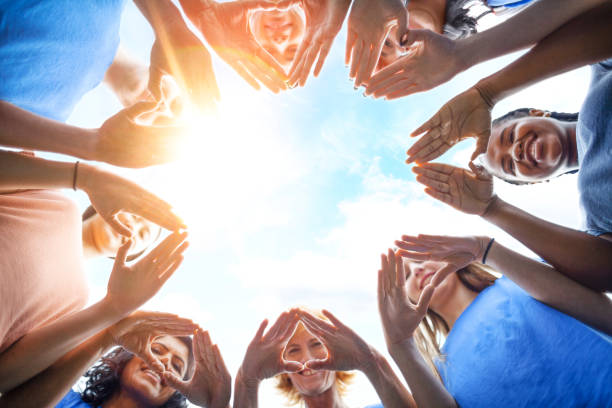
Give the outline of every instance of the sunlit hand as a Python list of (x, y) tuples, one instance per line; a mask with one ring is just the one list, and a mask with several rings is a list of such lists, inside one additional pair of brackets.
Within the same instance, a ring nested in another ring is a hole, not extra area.
[(160, 336), (168, 335), (173, 336), (186, 336), (191, 334), (197, 327), (191, 320), (178, 317), (177, 315), (166, 313), (142, 311), (136, 311), (129, 316), (123, 319), (111, 326), (106, 330), (110, 337), (113, 344), (120, 346), (142, 358), (149, 366), (159, 372), (163, 372), (164, 366), (152, 351), (150, 346), (154, 339)]
[(195, 371), (191, 379), (186, 381), (180, 378), (171, 372), (166, 371), (163, 375), (168, 384), (185, 396), (192, 404), (203, 407), (210, 408), (227, 408), (231, 394), (231, 377), (226, 367), (217, 345), (213, 345), (208, 332), (199, 330), (194, 334), (193, 341), (193, 349), (196, 365)]
[(314, 69), (314, 77), (318, 76), (322, 68), (324, 62), (332, 46), (334, 40), (341, 28), (349, 8), (351, 0), (302, 0), (301, 5), (304, 11), (306, 18), (306, 29), (302, 42), (297, 50), (293, 64), (289, 74), (289, 84), (293, 86), (297, 85), (304, 86), (313, 65), (316, 60), (316, 65)]
[(397, 25), (398, 44), (404, 44), (404, 37), (408, 30), (408, 12), (402, 0), (355, 0), (348, 18), (348, 28), (345, 60), (345, 64), (350, 64), (350, 77), (355, 79), (356, 88), (369, 80), (378, 62), (386, 38), (392, 27)]
[(449, 101), (431, 118), (410, 135), (414, 137), (425, 133), (407, 152), (408, 156), (407, 163), (415, 161), (421, 163), (430, 161), (440, 156), (458, 142), (469, 137), (476, 138), (476, 148), (470, 160), (474, 160), (478, 155), (486, 152), (491, 130), (491, 106), (484, 100), (479, 91), (474, 88), (470, 88)]
[(390, 248), (387, 255), (381, 254), (381, 268), (378, 272), (378, 304), (386, 342), (389, 350), (396, 345), (413, 336), (414, 332), (424, 317), (434, 292), (435, 286), (430, 283), (423, 290), (419, 299), (418, 304), (414, 304), (409, 298), (405, 287), (406, 281), (403, 263), (400, 257), (395, 255)]
[(367, 83), (365, 93), (377, 97), (384, 97), (388, 99), (394, 99), (431, 89), (449, 80), (462, 70), (462, 65), (459, 59), (455, 42), (444, 36), (428, 30), (409, 30), (407, 45), (416, 42), (411, 48), (408, 54), (403, 56), (388, 66), (373, 75)]
[[(163, 101), (156, 102), (148, 101), (143, 101), (121, 111), (104, 122), (100, 128), (95, 130), (95, 145), (93, 153), (93, 159), (121, 167), (140, 168), (169, 162), (177, 158), (186, 136), (186, 131), (185, 127), (168, 116), (170, 111)], [(163, 125), (155, 120), (151, 120), (149, 125), (138, 122), (138, 118), (143, 116), (153, 118), (163, 116)]]
[(328, 353), (326, 359), (311, 360), (305, 363), (306, 368), (317, 370), (330, 370), (341, 371), (358, 369), (362, 370), (371, 365), (375, 357), (374, 352), (366, 342), (362, 339), (352, 330), (341, 322), (329, 311), (323, 310), (323, 314), (329, 319), (329, 322), (314, 315), (306, 311), (300, 310), (299, 314), (300, 318), (307, 330), (317, 337), (324, 343)]
[(261, 0), (252, 0), (218, 3), (211, 0), (201, 1), (199, 8), (193, 8), (185, 10), (190, 19), (202, 33), (206, 40), (219, 56), (224, 60), (255, 89), (260, 89), (259, 81), (272, 91), (276, 93), (287, 88), (286, 81), (287, 77), (282, 67), (255, 39), (249, 27), (249, 13), (254, 10), (276, 8), (275, 4)]
[(105, 299), (119, 315), (126, 315), (135, 310), (155, 295), (163, 285), (172, 275), (183, 261), (183, 253), (189, 244), (185, 240), (187, 236), (187, 232), (177, 233), (171, 234), (155, 248), (132, 265), (126, 265), (126, 257), (131, 244), (129, 240), (119, 249), (108, 284), (107, 293)]
[(169, 204), (132, 182), (112, 173), (84, 163), (78, 163), (76, 186), (88, 194), (90, 200), (97, 213), (119, 234), (129, 237), (133, 234), (129, 228), (120, 221), (118, 214), (122, 211), (140, 216), (156, 224), (173, 231), (186, 227), (182, 220), (172, 212)]
[(412, 236), (404, 235), (401, 241), (395, 241), (395, 244), (401, 249), (397, 252), (399, 256), (418, 261), (426, 261), (428, 260), (446, 262), (446, 266), (436, 272), (431, 281), (432, 285), (437, 286), (450, 274), (470, 264), (481, 260), (485, 251), (489, 238), (482, 236), (460, 237), (437, 236), (420, 234), (416, 237)]
[(458, 210), (468, 214), (483, 215), (496, 198), (492, 176), (482, 167), (470, 162), (471, 171), (445, 164), (437, 163), (425, 163), (412, 169), (417, 175), (416, 180), (426, 186), (425, 192), (434, 198), (446, 203)]
[(219, 91), (216, 81), (210, 54), (204, 45), (188, 28), (181, 19), (165, 25), (164, 32), (158, 34), (151, 51), (149, 85), (149, 90), (158, 101), (162, 98), (162, 76), (171, 75), (177, 83), (186, 93), (191, 101), (202, 110), (213, 110), (220, 97)]
[(300, 318), (294, 310), (282, 313), (271, 328), (264, 335), (264, 331), (268, 323), (267, 319), (262, 322), (255, 336), (249, 345), (240, 369), (243, 380), (248, 381), (260, 381), (285, 372), (297, 372), (303, 369), (303, 365), (295, 361), (286, 361), (283, 357), (283, 350), (293, 334)]

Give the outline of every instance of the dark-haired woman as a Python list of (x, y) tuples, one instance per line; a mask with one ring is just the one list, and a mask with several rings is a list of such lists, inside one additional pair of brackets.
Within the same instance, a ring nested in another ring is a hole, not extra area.
[[(413, 169), (430, 195), (464, 212), (479, 215), (508, 232), (561, 272), (595, 290), (612, 291), (612, 162), (610, 155), (612, 124), (609, 113), (612, 102), (612, 61), (602, 59), (612, 56), (612, 6), (608, 3), (583, 14), (549, 36), (512, 64), (451, 100), (413, 134), (427, 133), (409, 149), (409, 160), (423, 163)], [(549, 178), (580, 167), (579, 178), (580, 201), (584, 211), (584, 232), (567, 228), (541, 220), (505, 202), (494, 194), (492, 178), (484, 169), (470, 163), (472, 171), (435, 163), (424, 163), (439, 156), (460, 140), (470, 136), (478, 138), (473, 160), (479, 153), (487, 153), (483, 161), (493, 173), (510, 180), (531, 182)], [(593, 75), (589, 92), (576, 122), (568, 121), (568, 116), (558, 116), (562, 120), (546, 117), (544, 112), (533, 111), (514, 115), (523, 117), (502, 119), (491, 132), (491, 109), (498, 101), (532, 83), (583, 65), (601, 60), (592, 67)]]
[[(396, 244), (401, 250), (383, 255), (378, 288), (379, 307), (388, 348), (407, 381), (419, 407), (489, 407), (494, 406), (529, 407), (545, 407), (608, 406), (612, 393), (608, 385), (612, 367), (608, 357), (612, 351), (611, 338), (601, 332), (612, 334), (612, 302), (606, 295), (591, 290), (567, 278), (551, 267), (518, 254), (485, 237), (404, 236)], [(506, 275), (500, 279), (490, 273), (491, 269), (482, 264), (483, 260)], [(603, 332), (593, 330), (583, 322)]]

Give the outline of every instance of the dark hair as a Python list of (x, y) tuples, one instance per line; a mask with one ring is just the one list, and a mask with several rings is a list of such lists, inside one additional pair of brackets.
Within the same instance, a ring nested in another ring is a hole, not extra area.
[[(93, 407), (97, 407), (101, 405), (106, 401), (119, 389), (121, 375), (126, 365), (135, 355), (121, 347), (118, 347), (107, 354), (97, 363), (88, 370), (84, 375), (87, 379), (85, 388), (81, 393), (81, 399)], [(166, 403), (159, 408), (187, 408), (187, 401), (185, 396), (178, 391), (173, 393)], [(188, 346), (189, 352), (189, 357), (188, 368), (185, 375), (185, 379), (192, 375), (194, 368), (193, 360), (192, 341), (190, 337), (177, 337)]]
[[(486, 5), (486, 1), (482, 0), (448, 0), (446, 3), (444, 33), (447, 36), (454, 39), (464, 38), (477, 33), (477, 23), (482, 17), (492, 12), (492, 9)], [(474, 11), (481, 14), (474, 15)], [(475, 9), (480, 8), (480, 10)]]
[[(520, 108), (511, 111), (493, 120), (491, 124), (491, 128), (503, 125), (512, 120), (524, 118), (532, 116), (530, 112), (538, 109), (528, 108)], [(546, 111), (550, 114), (548, 117), (564, 122), (577, 122), (579, 113), (552, 112)], [(512, 180), (507, 179), (498, 175), (495, 176), (509, 184), (518, 185), (534, 184), (538, 182), (531, 182)], [(576, 173), (579, 170), (572, 170), (560, 175)]]

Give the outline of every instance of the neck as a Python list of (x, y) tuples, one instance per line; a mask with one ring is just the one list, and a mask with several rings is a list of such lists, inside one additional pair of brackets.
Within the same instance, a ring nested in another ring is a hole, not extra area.
[(435, 310), (445, 321), (448, 325), (450, 331), (459, 317), (478, 295), (480, 294), (469, 289), (462, 284), (458, 284), (456, 288), (456, 293), (448, 298), (450, 299), (438, 310)]
[(568, 147), (567, 167), (571, 170), (579, 168), (577, 147), (576, 140), (576, 122), (569, 122), (564, 124), (564, 126), (566, 131), (568, 144), (567, 149)]
[(304, 401), (307, 408), (346, 408), (346, 407), (334, 384), (334, 385), (324, 392), (320, 394), (313, 396), (303, 396)]

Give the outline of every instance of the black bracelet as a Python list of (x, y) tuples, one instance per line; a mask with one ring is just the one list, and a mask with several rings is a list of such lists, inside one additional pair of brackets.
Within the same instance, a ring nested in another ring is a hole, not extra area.
[(490, 250), (495, 239), (493, 238), (490, 240), (483, 255), (482, 262), (482, 264), (486, 264), (486, 259), (488, 255), (489, 251)]
[(77, 191), (76, 190), (76, 184), (77, 180), (78, 168), (79, 161), (76, 161), (74, 166), (73, 179), (73, 185), (72, 183), (73, 190)]

